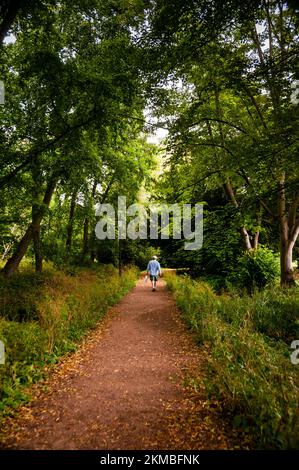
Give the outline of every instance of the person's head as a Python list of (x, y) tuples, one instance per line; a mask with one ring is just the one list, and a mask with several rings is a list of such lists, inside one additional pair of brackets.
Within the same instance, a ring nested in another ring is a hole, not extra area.
[(157, 260), (157, 256), (155, 255), (153, 255), (152, 258), (153, 260)]

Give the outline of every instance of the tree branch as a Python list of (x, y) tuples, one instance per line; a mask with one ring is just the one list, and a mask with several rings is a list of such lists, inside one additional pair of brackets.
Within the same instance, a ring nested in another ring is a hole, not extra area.
[(208, 121), (212, 121), (225, 124), (230, 126), (231, 127), (232, 127), (247, 135), (249, 135), (247, 131), (240, 127), (234, 124), (222, 119), (218, 118), (214, 118), (204, 117), (198, 121), (186, 127), (188, 127), (189, 128), (201, 123), (201, 122)]
[(289, 216), (288, 220), (289, 224), (289, 230), (290, 228), (291, 232), (296, 224), (296, 218), (297, 210), (299, 202), (299, 194), (298, 194), (291, 205), (290, 209), (289, 210)]
[(10, 183), (15, 176), (32, 162), (44, 152), (52, 147), (56, 144), (74, 131), (88, 124), (94, 120), (97, 116), (92, 116), (87, 120), (78, 124), (68, 128), (63, 133), (51, 140), (47, 142), (40, 148), (31, 150), (23, 162), (8, 174), (0, 179), (0, 189)]
[(290, 238), (290, 243), (296, 244), (295, 243), (299, 235), (299, 217), (295, 222), (295, 223), (291, 231)]

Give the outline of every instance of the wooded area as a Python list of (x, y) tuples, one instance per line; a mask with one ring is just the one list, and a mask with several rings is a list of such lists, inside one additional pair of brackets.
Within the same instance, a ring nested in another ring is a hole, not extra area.
[[(72, 279), (91, 292), (97, 279), (104, 283), (106, 268), (112, 285), (111, 304), (119, 299), (117, 289), (124, 294), (132, 285), (135, 267), (144, 270), (151, 255), (157, 254), (162, 265), (189, 274), (168, 282), (191, 329), (198, 331), (197, 315), (205, 311), (197, 292), (202, 292), (211, 308), (209, 328), (216, 332), (218, 322), (225, 322), (228, 336), (247, 326), (242, 323), (249, 315), (253, 333), (242, 339), (256, 345), (256, 355), (280, 354), (277, 368), (290, 361), (288, 349), (293, 341), (299, 339), (298, 269), (299, 265), (299, 142), (298, 109), (299, 98), (298, 39), (299, 11), (296, 0), (188, 0), (56, 0), (20, 1), (4, 0), (0, 7), (0, 78), (5, 92), (0, 107), (0, 253), (1, 259), (0, 290), (0, 337), (5, 343), (19, 334), (20, 322), (40, 324), (48, 336), (36, 354), (44, 364), (73, 348), (71, 328), (78, 327), (79, 335), (96, 322), (93, 315), (81, 329), (81, 317), (68, 318), (67, 329), (70, 343), (63, 345), (57, 325), (45, 315), (45, 299), (55, 298), (55, 288), (70, 313), (72, 304), (67, 296), (74, 296), (83, 312), (95, 307), (78, 299), (80, 289), (72, 287)], [(126, 196), (128, 204), (141, 203), (147, 208), (152, 204), (203, 204), (203, 248), (193, 251), (184, 250), (184, 239), (130, 240), (98, 240), (95, 234), (97, 205), (109, 203), (116, 207), (119, 195)], [(294, 435), (298, 429), (296, 385), (287, 399), (288, 417), (279, 417), (269, 432), (264, 430), (265, 422), (283, 411), (285, 404), (266, 413), (259, 423), (262, 445), (287, 448), (299, 445)], [(11, 367), (13, 363), (31, 360), (14, 354), (2, 377), (10, 377), (0, 396), (4, 408), (14, 402), (19, 403)], [(245, 411), (250, 417), (265, 413), (264, 404)], [(229, 379), (225, 390), (217, 383), (219, 393), (231, 395), (234, 387)], [(202, 329), (200, 341), (212, 342), (211, 331)], [(259, 363), (256, 367), (259, 378), (266, 372)], [(194, 279), (208, 284), (195, 290)], [(292, 364), (291, 381), (299, 380)], [(28, 370), (20, 382), (30, 383)], [(180, 289), (185, 292), (188, 304), (181, 298)], [(219, 296), (221, 308), (209, 289)], [(59, 291), (57, 278), (66, 286)], [(273, 403), (282, 399), (277, 390)], [(30, 342), (37, 333), (30, 330)], [(218, 371), (221, 383), (223, 371)], [(281, 434), (280, 441), (272, 437)]]
[[(93, 235), (95, 202), (114, 202), (118, 194), (125, 194), (133, 203), (143, 182), (159, 202), (205, 202), (205, 246), (196, 256), (196, 268), (219, 272), (228, 271), (242, 251), (253, 252), (261, 245), (280, 253), (281, 284), (286, 285), (294, 282), (292, 259), (299, 257), (295, 247), (299, 232), (298, 207), (298, 140), (296, 82), (298, 71), (296, 67), (298, 15), (292, 2), (225, 2), (135, 2), (48, 2), (7, 2), (2, 8), (1, 78), (5, 85), (5, 105), (1, 105), (1, 221), (2, 259), (6, 261), (4, 273), (11, 277), (28, 251), (34, 253), (37, 272), (41, 272), (43, 257), (57, 263), (72, 259), (94, 260), (98, 249)], [(159, 151), (167, 158), (163, 177), (154, 186), (150, 181), (157, 150), (146, 142), (146, 133), (157, 126), (166, 127), (169, 132), (164, 150)], [(170, 260), (178, 265), (190, 263), (175, 243)], [(147, 126), (143, 111), (146, 107), (157, 121)], [(4, 41), (10, 27), (13, 39)], [(169, 246), (165, 260), (169, 264)], [(194, 268), (194, 254), (190, 267)]]

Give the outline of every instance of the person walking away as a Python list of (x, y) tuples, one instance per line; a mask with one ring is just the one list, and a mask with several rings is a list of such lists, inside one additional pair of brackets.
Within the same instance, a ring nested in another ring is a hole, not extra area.
[(149, 262), (147, 268), (147, 272), (150, 278), (152, 285), (152, 291), (156, 291), (156, 286), (159, 274), (161, 277), (162, 273), (160, 264), (157, 260), (157, 256), (154, 255), (150, 261)]

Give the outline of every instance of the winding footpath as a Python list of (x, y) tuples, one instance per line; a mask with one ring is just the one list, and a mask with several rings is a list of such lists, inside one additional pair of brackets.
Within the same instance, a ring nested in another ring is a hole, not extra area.
[(203, 383), (199, 382), (196, 393), (191, 385), (193, 376), (202, 376), (200, 371), (206, 354), (196, 346), (192, 338), (181, 321), (172, 296), (167, 290), (164, 282), (160, 280), (157, 292), (152, 292), (150, 286), (139, 280), (135, 288), (116, 306), (111, 308), (104, 320), (87, 338), (75, 353), (68, 356), (55, 366), (46, 382), (33, 386), (33, 400), (7, 421), (2, 432), (2, 449), (120, 449), (124, 450), (139, 449), (173, 449), (188, 450), (237, 448), (237, 439), (222, 419), (220, 404), (208, 402)]

